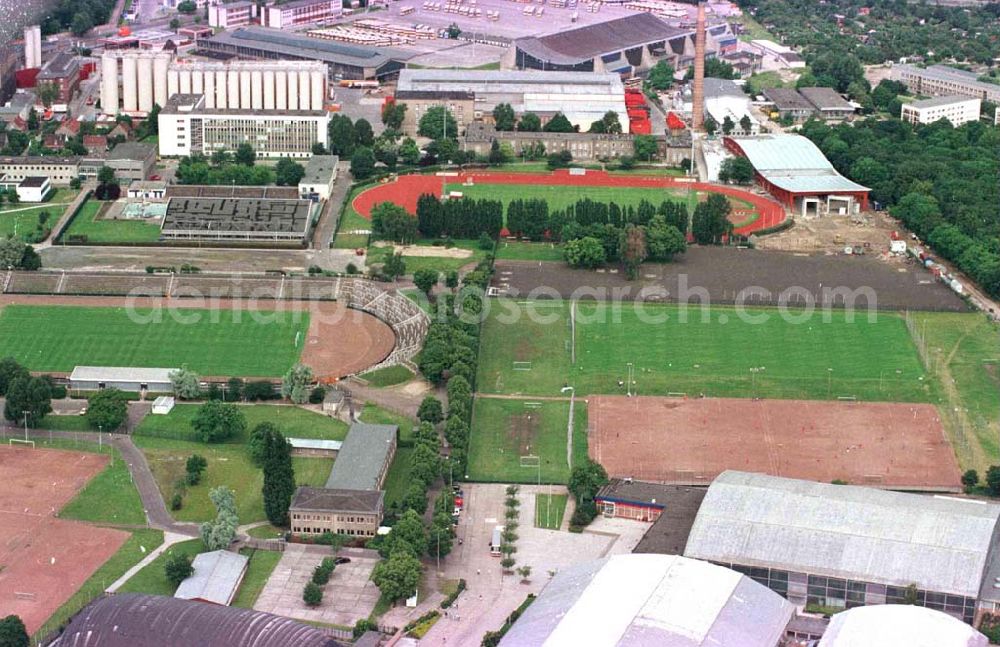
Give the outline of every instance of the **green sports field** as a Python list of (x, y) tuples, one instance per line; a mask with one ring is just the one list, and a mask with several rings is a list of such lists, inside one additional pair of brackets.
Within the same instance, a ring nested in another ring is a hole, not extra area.
[(663, 189), (624, 187), (536, 185), (532, 184), (482, 184), (470, 186), (459, 184), (447, 184), (445, 190), (462, 192), (465, 197), (476, 199), (485, 199), (500, 200), (505, 207), (514, 199), (545, 199), (548, 203), (550, 211), (565, 208), (579, 200), (586, 199), (604, 203), (614, 202), (622, 206), (637, 206), (643, 199), (657, 206), (665, 200), (682, 201), (690, 201), (692, 205), (696, 203), (698, 193)]
[(274, 316), (254, 318), (251, 313), (220, 309), (216, 311), (185, 309), (175, 311), (177, 317), (164, 307), (158, 322), (149, 309), (135, 309), (150, 322), (134, 321), (125, 308), (9, 305), (0, 310), (0, 357), (11, 356), (34, 371), (69, 372), (77, 365), (152, 367), (187, 367), (202, 375), (254, 377), (278, 377), (298, 361), (309, 324), (308, 314), (303, 312), (260, 313)]
[[(851, 323), (842, 312), (816, 313), (800, 323), (788, 323), (777, 310), (745, 309), (745, 315), (762, 320), (753, 324), (731, 307), (713, 306), (705, 322), (700, 309), (690, 308), (686, 323), (676, 305), (646, 305), (642, 314), (629, 305), (578, 303), (575, 334), (572, 340), (568, 302), (531, 302), (536, 321), (532, 321), (525, 306), (509, 301), (493, 300), (482, 338), (478, 380), (480, 392), (501, 394), (556, 395), (565, 383), (575, 386), (578, 394), (626, 394), (627, 364), (633, 363), (634, 391), (641, 395), (702, 394), (707, 396), (830, 399), (839, 397), (891, 401), (929, 401), (935, 398), (933, 382), (928, 379), (902, 318), (892, 313), (878, 313), (874, 324), (861, 314)], [(517, 323), (507, 323), (517, 310), (522, 313)], [(575, 347), (576, 363), (571, 363), (571, 349)]]

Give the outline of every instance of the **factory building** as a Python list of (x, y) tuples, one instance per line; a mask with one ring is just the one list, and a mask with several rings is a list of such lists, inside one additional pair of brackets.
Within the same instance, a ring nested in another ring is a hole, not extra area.
[[(748, 136), (757, 135), (760, 130), (760, 126), (753, 114), (751, 100), (740, 87), (730, 80), (714, 78), (704, 78), (704, 108), (703, 113), (705, 118), (711, 117), (715, 122), (720, 132), (727, 119), (733, 124), (730, 134), (738, 136)], [(750, 129), (744, 129), (743, 124), (749, 118)]]
[(42, 43), (41, 29), (39, 25), (31, 25), (24, 28), (24, 42), (25, 64), (25, 69), (32, 69), (41, 68), (42, 62), (41, 41)]
[(41, 71), (36, 78), (36, 83), (40, 85), (48, 83), (56, 86), (59, 90), (55, 103), (68, 103), (79, 87), (81, 69), (79, 60), (70, 52), (64, 51), (57, 54)]
[[(197, 153), (209, 156), (217, 150), (234, 151), (240, 144), (249, 143), (260, 157), (282, 157), (307, 158), (311, 156), (313, 144), (320, 143), (326, 145), (329, 114), (323, 110), (302, 109), (297, 100), (293, 103), (291, 98), (299, 95), (289, 93), (287, 102), (273, 110), (250, 108), (208, 107), (205, 94), (174, 94), (159, 115), (159, 152), (161, 156), (187, 156)], [(253, 94), (250, 99), (254, 106), (258, 98), (263, 102), (263, 98)]]
[(609, 111), (616, 113), (624, 130), (629, 122), (624, 96), (624, 89), (620, 76), (608, 73), (462, 70), (407, 69), (400, 72), (395, 99), (408, 107), (402, 129), (409, 134), (415, 133), (420, 119), (430, 107), (448, 105), (460, 129), (477, 120), (492, 121), (492, 111), (498, 104), (509, 103), (517, 115), (529, 112), (537, 114), (544, 122), (560, 111), (574, 124), (585, 130)]
[(890, 69), (890, 80), (902, 82), (911, 93), (919, 95), (959, 95), (996, 103), (1000, 102), (1000, 85), (979, 81), (976, 73), (966, 71), (943, 65), (933, 65), (926, 68), (922, 68), (907, 64), (896, 64)]
[(942, 119), (948, 120), (955, 128), (969, 122), (979, 120), (981, 108), (981, 99), (957, 95), (937, 97), (925, 100), (921, 100), (901, 105), (901, 119), (912, 124), (930, 124)]
[(251, 24), (257, 15), (257, 4), (248, 0), (239, 0), (227, 3), (217, 2), (208, 7), (208, 18), (209, 26), (224, 29), (230, 29)]
[[(154, 103), (163, 107), (174, 94), (199, 94), (205, 97), (205, 108), (212, 110), (314, 111), (323, 110), (327, 94), (327, 69), (322, 63), (295, 61), (247, 61), (211, 62), (171, 60), (169, 53), (109, 52), (102, 57), (102, 108), (109, 114), (113, 112), (112, 105), (127, 113), (135, 112), (148, 113)], [(120, 62), (121, 82), (116, 82)]]
[(341, 16), (343, 4), (340, 0), (295, 0), (279, 4), (272, 2), (263, 7), (261, 24), (265, 26), (276, 29), (290, 29), (302, 26), (320, 24), (330, 22)]

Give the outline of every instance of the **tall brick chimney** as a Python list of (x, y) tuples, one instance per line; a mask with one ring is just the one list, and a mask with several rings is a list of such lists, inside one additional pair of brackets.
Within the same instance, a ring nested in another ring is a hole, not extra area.
[(705, 6), (703, 2), (699, 2), (697, 13), (697, 23), (695, 41), (694, 79), (692, 113), (692, 124), (693, 130), (702, 130), (704, 121), (704, 81), (706, 38), (706, 27)]

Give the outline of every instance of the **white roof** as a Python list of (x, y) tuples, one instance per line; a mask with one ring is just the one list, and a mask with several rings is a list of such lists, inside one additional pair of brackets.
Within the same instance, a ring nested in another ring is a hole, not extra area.
[(166, 406), (173, 406), (175, 403), (175, 398), (171, 396), (159, 396), (154, 399), (153, 403), (153, 407)]
[(343, 443), (337, 440), (314, 439), (292, 438), (287, 438), (287, 442), (295, 449), (311, 449), (322, 450), (339, 451)]
[(751, 137), (732, 137), (733, 141), (738, 145), (759, 173), (777, 187), (793, 192), (809, 192), (826, 193), (867, 191), (869, 189), (842, 176), (825, 157), (818, 147), (806, 137), (792, 134), (771, 134)]
[(197, 599), (228, 606), (234, 597), (248, 563), (248, 558), (240, 554), (222, 550), (198, 554), (193, 561), (194, 573), (180, 584), (173, 597), (181, 599)]
[(818, 647), (870, 647), (874, 645), (881, 647), (986, 647), (989, 643), (985, 636), (960, 620), (945, 613), (919, 606), (903, 605), (878, 605), (855, 608), (834, 615)]
[(1000, 506), (952, 497), (909, 494), (845, 485), (834, 485), (727, 470), (716, 478), (709, 488), (696, 517), (684, 552), (685, 556), (717, 562), (764, 567), (904, 587), (915, 583), (920, 589), (977, 598), (999, 512)]
[(705, 562), (674, 556), (651, 554), (633, 554), (616, 556), (578, 565), (559, 573), (513, 626), (500, 643), (502, 647), (562, 646), (695, 647), (774, 647), (782, 636), (793, 612), (793, 606), (776, 593), (732, 570)]
[(148, 383), (170, 383), (169, 374), (180, 370), (175, 368), (110, 367), (88, 366), (76, 366), (70, 377), (71, 381), (133, 382)]

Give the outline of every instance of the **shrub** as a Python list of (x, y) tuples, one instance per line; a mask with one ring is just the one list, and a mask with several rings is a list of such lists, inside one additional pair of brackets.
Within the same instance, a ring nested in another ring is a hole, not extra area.
[(306, 605), (312, 607), (318, 606), (322, 601), (323, 595), (323, 591), (318, 585), (311, 581), (305, 585), (303, 593), (303, 600)]
[(321, 386), (317, 386), (310, 392), (309, 399), (309, 404), (322, 404), (325, 398), (327, 391), (325, 387)]
[(449, 608), (463, 591), (466, 590), (467, 586), (466, 580), (463, 578), (459, 580), (456, 590), (453, 592), (444, 600), (440, 604), (441, 608)]
[(191, 558), (184, 554), (177, 552), (173, 552), (168, 557), (164, 565), (165, 574), (168, 580), (175, 586), (179, 585), (186, 578), (193, 574), (194, 570), (191, 562)]
[(181, 492), (175, 492), (171, 500), (171, 510), (177, 511), (181, 509), (183, 504), (183, 498)]
[(378, 624), (366, 618), (358, 620), (355, 624), (352, 631), (353, 638), (356, 640), (368, 631), (378, 631)]

